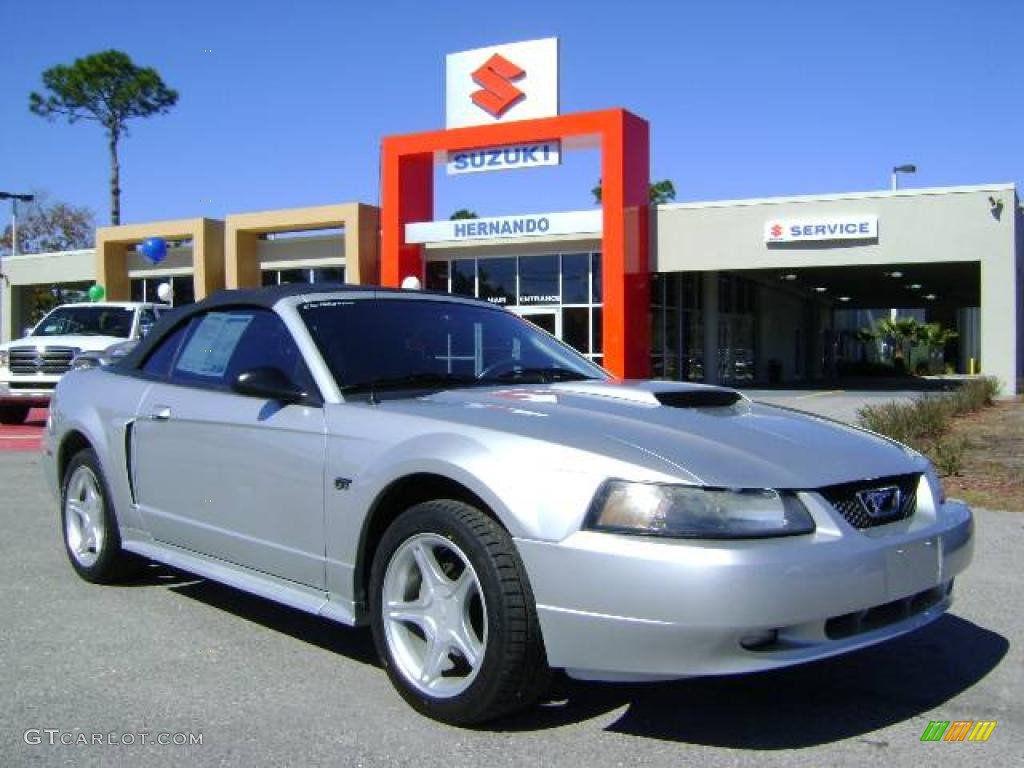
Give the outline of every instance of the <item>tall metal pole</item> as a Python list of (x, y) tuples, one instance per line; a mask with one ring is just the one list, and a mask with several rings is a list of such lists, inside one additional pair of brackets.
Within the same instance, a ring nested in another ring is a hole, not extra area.
[[(4, 192), (0, 192), (0, 200), (10, 199), (12, 203), (11, 246), (11, 256), (18, 256), (17, 221), (17, 205), (19, 201), (30, 202), (35, 199), (33, 194), (23, 194)], [(2, 338), (6, 308), (4, 308), (2, 298), (9, 281), (3, 270), (2, 254), (0, 254), (0, 338)], [(11, 331), (13, 336), (13, 325)]]

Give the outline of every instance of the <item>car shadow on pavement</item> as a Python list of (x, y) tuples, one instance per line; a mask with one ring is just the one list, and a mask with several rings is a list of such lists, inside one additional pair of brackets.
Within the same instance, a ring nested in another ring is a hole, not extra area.
[[(565, 681), (564, 689), (552, 702), (492, 724), (491, 730), (508, 731), (540, 730), (578, 722), (624, 707), (622, 714), (605, 728), (613, 732), (664, 740), (719, 747), (768, 750), (809, 747), (865, 735), (938, 707), (986, 677), (1005, 657), (1010, 645), (1005, 637), (950, 614), (912, 635), (841, 657), (770, 672), (730, 677), (697, 678), (671, 683), (626, 686)], [(883, 740), (873, 736), (862, 741), (884, 747)]]
[(342, 655), (356, 662), (381, 667), (368, 628), (354, 628), (286, 606), (210, 580), (189, 576), (189, 580), (169, 586), (170, 591), (227, 612), (246, 620), (325, 650)]

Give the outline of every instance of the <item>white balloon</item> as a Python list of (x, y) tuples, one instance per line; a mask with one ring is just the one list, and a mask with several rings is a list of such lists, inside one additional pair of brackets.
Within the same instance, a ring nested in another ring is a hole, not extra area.
[(412, 290), (420, 290), (422, 286), (418, 277), (410, 275), (404, 278), (401, 284), (401, 289)]
[(169, 283), (165, 282), (159, 285), (157, 289), (157, 296), (161, 301), (169, 303), (173, 296), (173, 288)]

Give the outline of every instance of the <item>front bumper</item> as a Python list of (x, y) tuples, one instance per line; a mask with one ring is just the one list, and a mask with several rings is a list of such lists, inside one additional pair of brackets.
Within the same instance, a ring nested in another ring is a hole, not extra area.
[(808, 494), (807, 503), (819, 526), (815, 533), (807, 536), (751, 541), (685, 541), (581, 531), (558, 543), (520, 539), (516, 541), (531, 580), (550, 664), (582, 679), (639, 680), (750, 672), (816, 660), (873, 644), (918, 628), (939, 617), (952, 603), (952, 579), (969, 565), (973, 549), (973, 518), (967, 506), (951, 501), (904, 521), (861, 532), (835, 519), (820, 496)]
[(0, 381), (0, 404), (20, 404), (32, 407), (44, 407), (48, 405), (52, 397), (59, 377), (45, 378), (41, 377), (37, 380), (20, 381)]

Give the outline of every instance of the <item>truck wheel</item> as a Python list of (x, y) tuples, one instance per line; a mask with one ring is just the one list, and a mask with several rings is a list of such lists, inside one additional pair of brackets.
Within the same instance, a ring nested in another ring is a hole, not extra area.
[(15, 425), (22, 424), (26, 420), (30, 410), (29, 406), (23, 405), (2, 405), (0, 408), (0, 424), (9, 425)]
[(426, 716), (458, 726), (481, 722), (528, 706), (544, 691), (549, 675), (534, 600), (523, 566), (510, 535), (493, 520), (472, 506), (449, 499), (420, 503), (399, 517), (385, 533), (375, 554), (371, 574), (371, 625), (376, 646), (393, 685), (410, 705)]
[(61, 499), (61, 518), (64, 542), (71, 565), (80, 577), (92, 583), (108, 583), (126, 578), (137, 573), (143, 561), (122, 549), (119, 531), (107, 484), (94, 451), (90, 447), (80, 451), (71, 459), (64, 476)]

